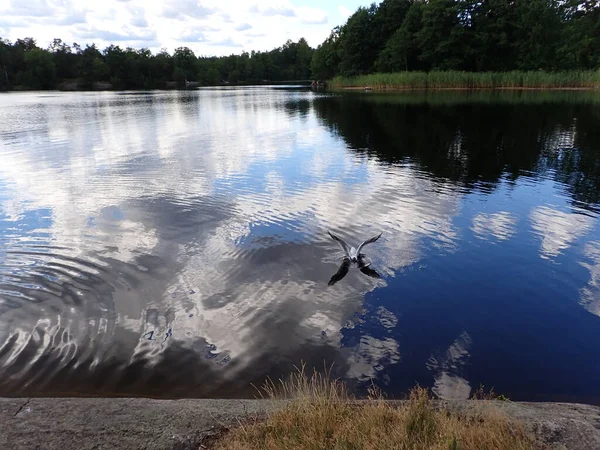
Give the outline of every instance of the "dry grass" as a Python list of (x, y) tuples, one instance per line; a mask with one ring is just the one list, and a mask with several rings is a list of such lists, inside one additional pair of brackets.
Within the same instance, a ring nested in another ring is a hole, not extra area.
[(289, 398), (293, 399), (282, 407), (275, 408), (266, 420), (241, 425), (225, 434), (214, 444), (214, 448), (224, 450), (286, 450), (296, 449), (319, 450), (385, 450), (389, 449), (412, 450), (522, 450), (535, 448), (533, 442), (527, 435), (521, 425), (512, 421), (487, 401), (482, 401), (467, 413), (452, 412), (441, 407), (432, 400), (427, 390), (419, 387), (413, 389), (407, 402), (385, 402), (380, 395), (374, 395), (366, 400), (355, 401), (349, 395), (343, 384), (338, 381), (331, 381), (328, 376), (315, 373), (308, 377), (302, 368), (288, 380), (275, 383), (269, 381), (261, 390), (272, 399)]

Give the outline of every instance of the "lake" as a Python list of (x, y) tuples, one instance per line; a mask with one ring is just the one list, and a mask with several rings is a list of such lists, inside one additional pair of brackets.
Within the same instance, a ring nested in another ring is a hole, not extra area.
[[(67, 395), (181, 397), (253, 397), (265, 377), (281, 378), (302, 363), (345, 379), (359, 395), (374, 383), (391, 397), (400, 397), (417, 383), (448, 399), (467, 398), (482, 385), (514, 400), (600, 402), (600, 94), (585, 92), (450, 92), (390, 94), (362, 93), (317, 93), (291, 86), (180, 91), (81, 93), (33, 92), (0, 95), (0, 396), (44, 396)], [(326, 231), (330, 230), (354, 245), (381, 231), (383, 237), (363, 249), (372, 263), (366, 270), (342, 266), (343, 252)]]

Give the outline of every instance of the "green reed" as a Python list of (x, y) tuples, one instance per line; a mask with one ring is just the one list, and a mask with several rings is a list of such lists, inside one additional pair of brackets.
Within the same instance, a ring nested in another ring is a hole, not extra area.
[(400, 89), (415, 90), (438, 89), (547, 89), (600, 88), (600, 70), (598, 71), (579, 71), (557, 72), (529, 71), (489, 72), (440, 71), (422, 72), (377, 73), (353, 77), (336, 77), (328, 84), (333, 88), (370, 88), (376, 90), (395, 90)]

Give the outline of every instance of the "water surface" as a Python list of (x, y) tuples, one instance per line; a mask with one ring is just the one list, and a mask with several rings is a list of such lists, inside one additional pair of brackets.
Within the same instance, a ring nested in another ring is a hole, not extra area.
[[(465, 398), (482, 384), (516, 400), (558, 400), (600, 403), (600, 220), (600, 95), (593, 93), (316, 94), (306, 90), (262, 87), (171, 92), (123, 93), (17, 93), (0, 95), (0, 395), (137, 395), (163, 397), (230, 397), (255, 395), (251, 384), (286, 374), (302, 361), (319, 369), (334, 363), (334, 372), (359, 390), (374, 383), (391, 396), (399, 396), (416, 383), (430, 387), (442, 398)], [(354, 244), (382, 230), (382, 238), (364, 250), (372, 261), (368, 274), (353, 267), (334, 284), (329, 282), (340, 267), (342, 253), (326, 232), (330, 229)]]

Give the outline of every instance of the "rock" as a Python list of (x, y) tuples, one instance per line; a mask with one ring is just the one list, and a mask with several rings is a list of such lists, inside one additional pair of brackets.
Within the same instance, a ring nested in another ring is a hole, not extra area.
[[(219, 431), (238, 424), (242, 420), (263, 417), (275, 403), (265, 400), (170, 400), (103, 398), (49, 398), (15, 399), (0, 398), (0, 449), (23, 450), (27, 449), (60, 450), (75, 448), (82, 450), (105, 448), (118, 449), (157, 449), (196, 450)], [(494, 402), (494, 406), (522, 422), (544, 449), (559, 450), (591, 450), (600, 449), (600, 407), (575, 404)], [(439, 403), (444, 407), (462, 411), (475, 410), (488, 402), (466, 401)]]

